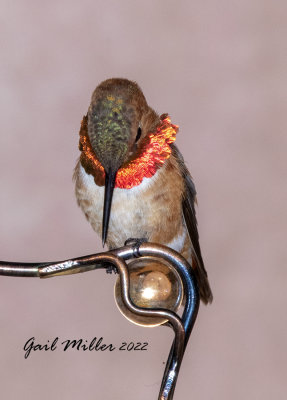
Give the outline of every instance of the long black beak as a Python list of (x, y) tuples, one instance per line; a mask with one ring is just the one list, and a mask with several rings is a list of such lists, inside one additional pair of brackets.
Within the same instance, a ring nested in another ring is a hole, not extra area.
[(103, 213), (102, 232), (102, 242), (104, 248), (108, 232), (109, 221), (110, 217), (110, 213), (115, 182), (117, 171), (112, 171), (110, 168), (109, 172), (105, 171), (105, 186), (104, 207)]

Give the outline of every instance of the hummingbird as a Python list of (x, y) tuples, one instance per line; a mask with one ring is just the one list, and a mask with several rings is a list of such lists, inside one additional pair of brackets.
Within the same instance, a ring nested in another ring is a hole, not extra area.
[(206, 304), (212, 302), (212, 294), (200, 249), (195, 208), (196, 202), (196, 191), (193, 181), (180, 152), (174, 143), (178, 129), (177, 125), (172, 124), (168, 114), (158, 115), (148, 104), (142, 91), (136, 82), (120, 78), (112, 78), (104, 81), (97, 86), (93, 93), (87, 114), (83, 118), (80, 130), (79, 148), (81, 154), (74, 171), (75, 191), (78, 204), (95, 231), (102, 236), (102, 243), (110, 249), (122, 246), (128, 238), (146, 238), (150, 241), (168, 246), (178, 252), (189, 261), (194, 271), (198, 283), (201, 300)]

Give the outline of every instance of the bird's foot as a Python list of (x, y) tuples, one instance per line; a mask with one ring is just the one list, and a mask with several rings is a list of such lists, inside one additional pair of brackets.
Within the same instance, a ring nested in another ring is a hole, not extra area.
[(118, 271), (115, 265), (111, 263), (106, 262), (105, 261), (104, 266), (106, 269), (106, 273), (109, 274), (115, 273), (113, 274), (118, 274)]
[(126, 240), (124, 244), (126, 246), (131, 245), (133, 248), (135, 257), (140, 257), (140, 253), (139, 249), (142, 244), (149, 241), (148, 240), (147, 238), (130, 238)]

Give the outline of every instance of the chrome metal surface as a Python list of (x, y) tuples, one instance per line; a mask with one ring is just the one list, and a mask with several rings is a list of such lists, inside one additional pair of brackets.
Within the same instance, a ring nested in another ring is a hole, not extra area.
[[(191, 266), (188, 263), (181, 255), (168, 247), (151, 243), (142, 243), (138, 249), (131, 245), (127, 246), (111, 251), (72, 259), (58, 262), (38, 263), (27, 263), (5, 262), (0, 261), (0, 275), (23, 277), (37, 277), (44, 278), (62, 275), (72, 274), (105, 268), (110, 264), (115, 266), (120, 276), (121, 292), (123, 303), (130, 312), (142, 317), (153, 318), (162, 318), (168, 321), (167, 324), (173, 328), (175, 336), (166, 365), (158, 400), (172, 400), (180, 367), (184, 353), (188, 340), (196, 319), (199, 305), (199, 296), (197, 286)], [(181, 318), (173, 312), (165, 309), (150, 309), (137, 307), (132, 303), (129, 293), (129, 275), (126, 261), (141, 256), (150, 256), (165, 260), (176, 270), (182, 280), (185, 298), (184, 310)]]
[[(129, 261), (128, 266), (130, 289), (129, 293), (132, 301), (136, 306), (150, 309), (161, 308), (177, 312), (183, 301), (183, 285), (179, 275), (173, 267), (169, 263), (162, 259), (144, 256)], [(154, 327), (167, 323), (166, 319), (160, 319), (137, 316), (126, 308), (122, 300), (120, 277), (115, 282), (114, 292), (115, 300), (119, 310), (128, 320), (137, 325), (145, 327)]]
[[(172, 399), (182, 359), (185, 349), (193, 327), (197, 316), (199, 305), (199, 294), (196, 281), (191, 267), (187, 261), (177, 252), (165, 246), (151, 243), (143, 243), (139, 249), (140, 256), (156, 256), (167, 260), (172, 264), (179, 274), (182, 280), (184, 286), (185, 300), (185, 304), (183, 314), (181, 319), (184, 326), (185, 333), (185, 337), (183, 345), (183, 351), (181, 356), (179, 356), (173, 343), (170, 351), (163, 378), (159, 398), (161, 400), (170, 400)], [(134, 257), (139, 256), (134, 248), (127, 248), (127, 246), (113, 251), (119, 256), (125, 259), (129, 259), (132, 253)]]
[(0, 275), (8, 276), (27, 277), (39, 277), (39, 266), (45, 264), (43, 263), (22, 263), (12, 262), (0, 261)]

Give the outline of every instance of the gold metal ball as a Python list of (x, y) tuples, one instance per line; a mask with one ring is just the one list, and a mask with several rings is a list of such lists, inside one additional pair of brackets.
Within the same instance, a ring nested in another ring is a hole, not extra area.
[[(182, 303), (183, 297), (183, 291), (181, 279), (178, 274), (166, 261), (157, 259), (152, 257), (142, 257), (132, 261), (128, 265), (130, 284), (130, 288), (129, 292), (131, 300), (136, 306), (144, 308), (162, 308), (174, 311), (176, 312)], [(123, 315), (129, 320), (137, 325), (153, 327), (165, 323), (166, 319), (155, 317), (144, 317), (136, 315), (129, 311), (124, 305), (121, 297), (120, 278), (118, 277), (115, 286), (115, 298), (117, 306)]]

